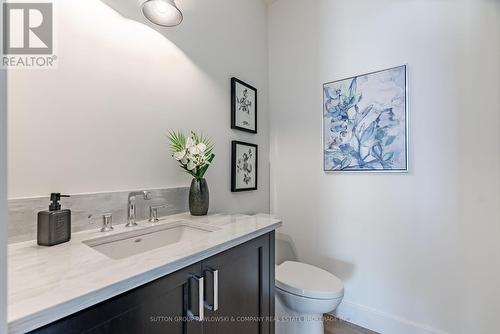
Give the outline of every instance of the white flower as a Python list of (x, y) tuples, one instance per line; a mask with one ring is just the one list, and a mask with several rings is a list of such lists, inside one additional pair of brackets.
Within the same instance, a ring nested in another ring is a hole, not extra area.
[(194, 140), (190, 137), (189, 136), (186, 140), (186, 148), (189, 149), (194, 146), (195, 146), (195, 144)]
[(200, 151), (197, 145), (196, 145), (194, 146), (193, 146), (189, 148), (189, 152), (193, 155), (197, 155), (200, 154)]
[(208, 148), (207, 147), (204, 143), (199, 143), (197, 146), (198, 149), (200, 153), (206, 152), (204, 151)]
[(169, 138), (172, 148), (178, 148), (171, 151), (172, 157), (179, 162), (180, 167), (195, 177), (202, 177), (209, 165), (211, 160), (215, 156), (212, 152), (213, 146), (208, 138), (205, 140), (202, 136), (198, 136), (193, 130), (189, 136), (186, 136), (180, 131), (178, 132), (173, 132), (169, 133)]
[(186, 155), (186, 150), (182, 150), (182, 151), (175, 152), (173, 156), (175, 160), (179, 161), (183, 160)]
[(196, 168), (196, 164), (192, 161), (189, 161), (188, 165), (187, 163), (187, 169), (191, 171), (195, 169)]

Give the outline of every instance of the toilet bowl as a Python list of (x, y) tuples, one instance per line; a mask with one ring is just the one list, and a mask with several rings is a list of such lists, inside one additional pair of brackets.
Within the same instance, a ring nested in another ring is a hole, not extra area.
[(343, 282), (332, 274), (322, 269), (303, 263), (292, 261), (287, 261), (276, 267), (276, 316), (275, 329), (276, 334), (324, 334), (323, 319), (323, 314), (333, 311), (340, 303), (344, 294)]

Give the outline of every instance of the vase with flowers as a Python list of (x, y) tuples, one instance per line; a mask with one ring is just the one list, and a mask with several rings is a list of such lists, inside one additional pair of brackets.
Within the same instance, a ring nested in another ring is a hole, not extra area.
[(214, 151), (214, 144), (212, 140), (202, 134), (198, 134), (191, 130), (189, 137), (185, 135), (182, 131), (170, 131), (169, 135), (170, 147), (173, 158), (178, 162), (180, 167), (188, 174), (193, 177), (191, 184), (189, 195), (189, 205), (190, 213), (195, 216), (202, 216), (208, 214), (209, 202), (209, 190), (207, 182), (204, 176), (207, 170), (215, 157)]

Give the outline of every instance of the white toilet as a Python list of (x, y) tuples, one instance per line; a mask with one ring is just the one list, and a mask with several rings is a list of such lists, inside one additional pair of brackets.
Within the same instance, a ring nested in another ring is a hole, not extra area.
[(324, 334), (323, 320), (323, 314), (333, 311), (340, 303), (344, 294), (343, 282), (332, 274), (322, 269), (303, 263), (291, 261), (286, 261), (276, 267), (276, 320), (275, 324), (276, 334)]

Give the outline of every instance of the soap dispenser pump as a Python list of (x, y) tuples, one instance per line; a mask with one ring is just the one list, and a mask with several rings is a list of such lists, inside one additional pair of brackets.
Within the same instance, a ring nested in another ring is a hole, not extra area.
[(71, 239), (71, 210), (67, 209), (61, 209), (61, 204), (58, 202), (64, 197), (71, 197), (68, 195), (62, 195), (59, 193), (51, 193), (50, 200), (49, 211), (42, 211), (38, 213), (37, 243), (42, 246), (52, 246), (67, 242)]

